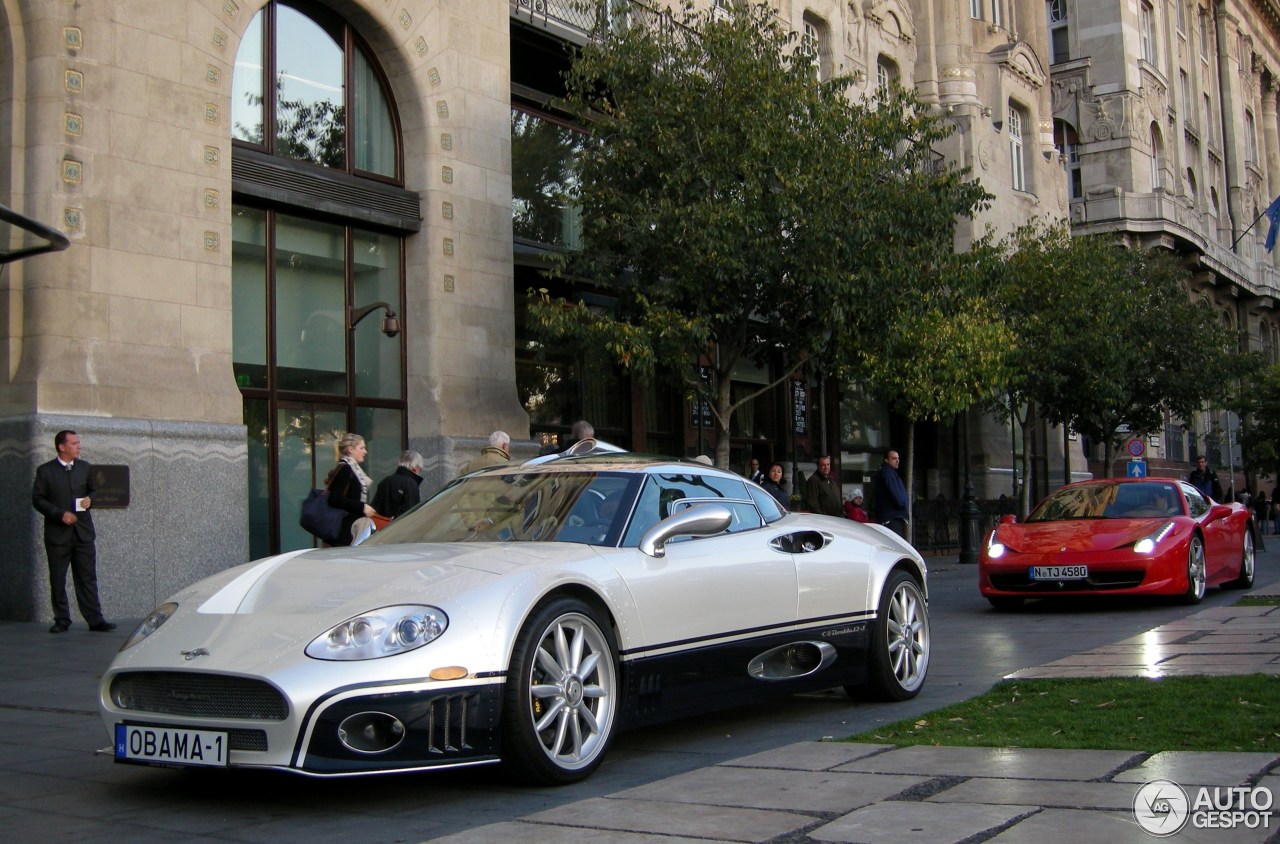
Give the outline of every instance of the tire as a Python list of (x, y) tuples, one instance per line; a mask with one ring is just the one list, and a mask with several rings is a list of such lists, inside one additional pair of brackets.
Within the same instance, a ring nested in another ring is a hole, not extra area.
[(930, 655), (930, 631), (925, 598), (917, 581), (904, 571), (895, 571), (889, 577), (882, 592), (870, 647), (867, 678), (861, 687), (845, 687), (850, 696), (877, 700), (902, 701), (915, 697), (924, 686)]
[(1252, 528), (1246, 525), (1243, 537), (1242, 557), (1238, 577), (1223, 584), (1224, 588), (1247, 590), (1253, 587), (1256, 570), (1256, 552)]
[(1020, 597), (1000, 596), (989, 596), (987, 599), (993, 608), (998, 611), (1011, 611), (1021, 608), (1025, 599)]
[(1191, 605), (1198, 604), (1204, 597), (1206, 590), (1206, 565), (1203, 540), (1200, 536), (1195, 535), (1190, 539), (1186, 569), (1187, 587), (1181, 597), (1182, 603)]
[(562, 785), (586, 779), (600, 764), (612, 740), (619, 701), (619, 676), (617, 650), (610, 627), (600, 621), (598, 613), (580, 600), (559, 597), (536, 610), (517, 637), (507, 677), (502, 718), (502, 761), (522, 781), (544, 785)]

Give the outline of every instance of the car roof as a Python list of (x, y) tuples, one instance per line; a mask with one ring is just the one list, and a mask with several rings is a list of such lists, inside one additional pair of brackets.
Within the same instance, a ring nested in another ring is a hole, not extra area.
[(683, 460), (669, 456), (621, 451), (593, 451), (582, 455), (554, 455), (549, 461), (545, 456), (537, 462), (499, 464), (479, 471), (476, 475), (550, 474), (584, 472), (625, 472), (649, 474), (671, 472), (730, 478), (742, 481), (742, 477), (736, 473), (697, 462)]

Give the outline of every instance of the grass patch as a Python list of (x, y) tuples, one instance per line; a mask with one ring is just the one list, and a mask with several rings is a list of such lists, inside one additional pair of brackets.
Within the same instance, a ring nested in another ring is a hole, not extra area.
[(1280, 605), (1280, 595), (1270, 595), (1261, 594), (1257, 595), (1247, 595), (1236, 601), (1235, 606), (1271, 606)]
[(1150, 752), (1173, 750), (1280, 752), (1280, 677), (1258, 674), (1226, 677), (1181, 676), (1160, 678), (1104, 678), (1003, 681), (982, 696), (932, 712), (918, 719), (907, 719), (849, 737), (846, 741), (903, 745), (940, 745), (1132, 750)]

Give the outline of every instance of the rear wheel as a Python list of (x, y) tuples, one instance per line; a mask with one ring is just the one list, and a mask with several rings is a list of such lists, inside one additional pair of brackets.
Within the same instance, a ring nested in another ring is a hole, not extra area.
[(583, 780), (600, 764), (613, 737), (618, 701), (618, 661), (611, 631), (592, 608), (575, 599), (563, 598), (551, 601), (532, 616), (517, 638), (507, 679), (502, 718), (502, 760), (521, 779), (538, 784), (557, 785)]
[(1187, 586), (1181, 598), (1183, 603), (1190, 604), (1197, 604), (1203, 599), (1206, 589), (1206, 565), (1203, 541), (1199, 536), (1193, 536), (1189, 544), (1186, 571)]
[(1246, 525), (1243, 537), (1243, 545), (1241, 561), (1238, 578), (1223, 584), (1227, 588), (1249, 590), (1253, 585), (1255, 576), (1256, 554), (1252, 528)]
[(918, 583), (907, 572), (897, 571), (890, 575), (881, 595), (868, 664), (868, 675), (863, 687), (845, 687), (850, 696), (899, 701), (915, 697), (924, 685), (931, 651), (929, 620), (924, 595)]

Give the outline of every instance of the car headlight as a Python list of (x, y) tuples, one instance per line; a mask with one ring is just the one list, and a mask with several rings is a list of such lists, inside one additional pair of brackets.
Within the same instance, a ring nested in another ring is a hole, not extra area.
[(1136, 542), (1133, 547), (1135, 552), (1141, 554), (1149, 554), (1153, 553), (1158, 543), (1170, 533), (1174, 528), (1174, 522), (1165, 522), (1158, 530)]
[(305, 652), (310, 657), (323, 660), (359, 660), (379, 658), (414, 650), (438, 638), (447, 627), (448, 620), (444, 612), (434, 607), (417, 605), (398, 605), (375, 610), (347, 620), (335, 626), (316, 638), (306, 647)]
[(153, 633), (174, 615), (178, 607), (178, 603), (168, 602), (161, 605), (151, 612), (140, 624), (120, 648), (123, 651), (142, 641)]
[(993, 530), (989, 536), (986, 551), (989, 559), (999, 559), (1005, 554), (1006, 546), (996, 540), (996, 532)]

